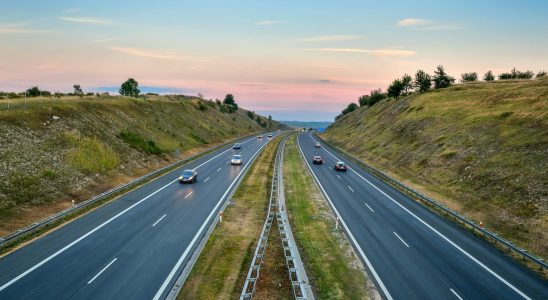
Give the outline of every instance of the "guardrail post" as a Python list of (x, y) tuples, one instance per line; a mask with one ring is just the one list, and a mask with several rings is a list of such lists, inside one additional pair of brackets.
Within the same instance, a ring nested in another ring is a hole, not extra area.
[(219, 222), (222, 223), (223, 213), (223, 211), (220, 211), (219, 214)]
[(338, 215), (336, 219), (335, 230), (338, 231), (339, 219)]

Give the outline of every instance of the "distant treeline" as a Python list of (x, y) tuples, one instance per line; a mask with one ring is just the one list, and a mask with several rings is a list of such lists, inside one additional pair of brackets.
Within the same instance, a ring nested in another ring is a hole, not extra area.
[[(418, 70), (415, 74), (414, 78), (410, 75), (406, 74), (399, 78), (395, 79), (384, 92), (380, 88), (371, 91), (369, 95), (364, 95), (358, 98), (358, 104), (352, 102), (335, 118), (336, 120), (345, 115), (355, 110), (359, 107), (367, 106), (369, 107), (384, 99), (391, 98), (397, 99), (401, 96), (410, 94), (415, 92), (422, 93), (426, 92), (432, 89), (437, 89), (446, 88), (454, 84), (456, 79), (446, 73), (443, 66), (439, 65), (434, 71), (434, 75), (430, 75), (423, 70)], [(539, 71), (536, 75), (530, 70), (523, 72), (514, 68), (509, 72), (498, 74), (498, 80), (525, 79), (540, 78), (546, 76), (546, 71)], [(474, 82), (478, 81), (478, 74), (474, 72), (461, 73), (460, 82)], [(483, 81), (494, 81), (495, 77), (491, 70), (483, 74)]]

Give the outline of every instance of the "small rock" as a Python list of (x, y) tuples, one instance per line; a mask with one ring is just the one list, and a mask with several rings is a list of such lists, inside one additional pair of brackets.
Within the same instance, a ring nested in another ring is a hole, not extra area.
[(52, 118), (53, 120), (57, 120), (61, 118), (59, 117), (54, 115)]

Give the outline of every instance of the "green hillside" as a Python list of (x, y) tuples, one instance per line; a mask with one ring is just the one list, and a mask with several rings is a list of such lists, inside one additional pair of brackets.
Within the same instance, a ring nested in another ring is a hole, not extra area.
[[(246, 111), (241, 109), (234, 113), (223, 113), (217, 103), (189, 97), (173, 96), (152, 96), (145, 100), (115, 97), (94, 97), (85, 98), (68, 97), (59, 99), (32, 98), (26, 101), (22, 99), (0, 100), (0, 237), (36, 220), (41, 219), (70, 205), (73, 200), (79, 201), (174, 161), (176, 148), (185, 157), (224, 141), (268, 129), (267, 119), (260, 117), (260, 123), (267, 126), (263, 128), (259, 123), (256, 114), (252, 120)], [(272, 129), (278, 129), (279, 123), (273, 122)]]
[(346, 115), (329, 127), (323, 137), (369, 163), (389, 173), (478, 222), (482, 221), (490, 229), (544, 258), (548, 257), (548, 78), (533, 80), (462, 84), (445, 89), (403, 97), (398, 100), (384, 100), (369, 108), (364, 107)]

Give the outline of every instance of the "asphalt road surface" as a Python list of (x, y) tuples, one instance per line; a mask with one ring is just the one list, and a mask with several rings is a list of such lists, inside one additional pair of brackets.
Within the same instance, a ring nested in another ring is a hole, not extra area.
[[(5, 256), (0, 259), (0, 299), (160, 299), (164, 298), (195, 249), (201, 238), (243, 171), (270, 140), (265, 134), (263, 140), (253, 137), (242, 141), (242, 149), (234, 150), (231, 146), (215, 151), (136, 189)], [(196, 168), (198, 172), (198, 181), (192, 184), (180, 184), (177, 179), (184, 169)], [(229, 161), (233, 154), (242, 154), (244, 163), (240, 166), (230, 165)]]
[[(382, 294), (389, 299), (548, 299), (548, 282), (533, 272), (520, 265), (491, 246), (483, 240), (432, 212), (395, 189), (351, 162), (345, 161), (350, 168), (346, 172), (334, 171), (335, 161), (343, 160), (344, 156), (333, 149), (323, 145), (319, 148), (315, 147), (316, 141), (310, 133), (301, 133), (297, 139), (301, 150), (316, 179), (342, 219), (341, 223), (346, 229), (363, 262), (367, 265)], [(313, 155), (321, 155), (325, 162), (322, 166), (312, 164)]]

